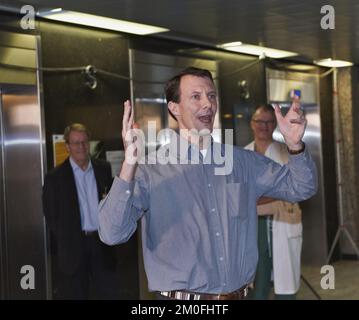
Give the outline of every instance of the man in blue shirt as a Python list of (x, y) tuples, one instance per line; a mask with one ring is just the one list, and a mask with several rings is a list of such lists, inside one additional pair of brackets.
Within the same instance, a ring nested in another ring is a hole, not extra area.
[[(121, 170), (106, 198), (100, 204), (99, 228), (101, 240), (110, 245), (127, 241), (136, 230), (138, 219), (142, 221), (142, 242), (145, 268), (148, 280), (149, 290), (157, 292), (159, 296), (174, 299), (200, 300), (205, 299), (242, 299), (248, 294), (248, 286), (254, 279), (258, 257), (257, 248), (257, 225), (256, 202), (263, 195), (295, 202), (306, 199), (315, 194), (317, 187), (317, 178), (315, 166), (307, 150), (301, 140), (304, 134), (306, 122), (298, 103), (294, 102), (287, 115), (283, 118), (277, 105), (276, 112), (278, 124), (291, 154), (288, 165), (282, 167), (268, 158), (243, 149), (214, 142), (211, 136), (217, 105), (217, 93), (210, 71), (190, 67), (169, 80), (166, 87), (166, 95), (169, 112), (178, 120), (179, 134), (173, 132), (169, 143), (163, 146), (156, 152), (149, 154), (146, 161), (141, 158), (142, 150), (133, 141), (134, 113), (129, 101), (125, 101), (122, 132), (126, 155)], [(224, 157), (226, 170), (220, 171), (221, 164), (216, 160)]]
[[(65, 129), (64, 137), (69, 156), (64, 162), (46, 175), (43, 190), (43, 197), (44, 211), (50, 232), (52, 243), (51, 251), (52, 255), (53, 277), (53, 296), (57, 299), (87, 299), (91, 297), (112, 299), (119, 297), (119, 287), (116, 258), (116, 248), (107, 246), (100, 241), (97, 230), (99, 226), (98, 215), (98, 204), (110, 187), (112, 182), (112, 178), (110, 165), (105, 161), (90, 159), (89, 152), (89, 134), (85, 126), (81, 124), (72, 124)], [(95, 290), (95, 295), (90, 295), (90, 288)]]

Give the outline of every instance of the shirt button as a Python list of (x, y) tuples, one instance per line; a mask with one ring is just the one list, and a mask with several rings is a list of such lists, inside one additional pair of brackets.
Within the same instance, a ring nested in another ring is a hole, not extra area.
[(223, 286), (226, 286), (228, 284), (224, 283), (223, 282)]
[(126, 194), (130, 194), (130, 190), (126, 190)]
[(211, 184), (208, 184), (208, 187), (211, 187)]
[(216, 235), (217, 237), (221, 235), (220, 234), (219, 232), (216, 232)]
[(220, 257), (219, 260), (222, 261), (225, 259), (222, 257)]
[(215, 212), (215, 208), (212, 208), (211, 211), (214, 212)]

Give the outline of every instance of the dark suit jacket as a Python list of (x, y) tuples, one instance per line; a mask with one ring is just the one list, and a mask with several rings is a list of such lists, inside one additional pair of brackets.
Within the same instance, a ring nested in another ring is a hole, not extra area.
[[(43, 206), (47, 224), (52, 238), (52, 253), (56, 256), (56, 260), (59, 270), (68, 274), (74, 274), (84, 256), (84, 251), (85, 237), (82, 231), (79, 204), (74, 174), (69, 159), (60, 165), (46, 175), (43, 190)], [(109, 191), (112, 183), (112, 177), (110, 164), (102, 160), (91, 160), (97, 185), (99, 200), (103, 199), (103, 195)], [(115, 257), (116, 253), (114, 248), (101, 244), (107, 253)]]

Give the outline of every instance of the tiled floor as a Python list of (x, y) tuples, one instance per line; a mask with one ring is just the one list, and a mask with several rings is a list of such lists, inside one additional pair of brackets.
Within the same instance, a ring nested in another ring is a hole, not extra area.
[[(341, 299), (350, 300), (359, 300), (359, 260), (340, 260), (331, 264), (334, 268), (335, 278), (335, 288), (331, 289), (323, 290), (320, 285), (321, 279), (326, 275), (320, 273), (320, 267), (306, 266), (302, 266), (302, 275), (309, 283), (317, 293), (323, 300), (343, 300)], [(317, 299), (315, 295), (305, 283), (302, 279), (300, 289), (297, 295), (297, 299), (302, 300), (313, 300)]]
[[(334, 281), (335, 289), (321, 289), (321, 279), (329, 273), (321, 274), (320, 272), (322, 267), (302, 265), (301, 273), (304, 280), (302, 278), (300, 288), (297, 294), (297, 300), (318, 300), (316, 294), (323, 300), (359, 300), (359, 260), (341, 260), (331, 264), (334, 268)], [(274, 299), (273, 289), (270, 295), (270, 300)], [(315, 293), (311, 290), (315, 290)]]
[[(327, 274), (320, 274), (321, 267), (303, 265), (301, 274), (304, 278), (319, 296), (323, 300), (359, 300), (359, 260), (342, 260), (333, 263), (335, 277), (334, 280), (335, 288), (325, 290), (321, 288), (321, 279)], [(299, 291), (297, 294), (297, 300), (319, 300), (311, 290), (304, 280), (301, 280), (301, 286)], [(154, 299), (154, 296), (147, 296), (142, 299)], [(272, 290), (269, 299), (273, 299), (274, 295)]]

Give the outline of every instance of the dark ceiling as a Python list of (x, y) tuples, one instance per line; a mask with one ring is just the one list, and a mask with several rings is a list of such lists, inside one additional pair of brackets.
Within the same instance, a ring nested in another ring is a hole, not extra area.
[[(359, 28), (356, 21), (359, 16), (359, 0), (353, 0), (260, 0), (95, 0), (68, 0), (60, 1), (48, 0), (4, 1), (0, 0), (0, 5), (18, 8), (23, 4), (29, 4), (34, 6), (36, 10), (60, 7), (64, 9), (89, 13), (115, 18), (165, 27), (172, 31), (157, 36), (211, 45), (227, 42), (238, 41), (297, 52), (302, 56), (311, 60), (330, 57), (339, 59), (350, 60), (359, 64)], [(323, 16), (320, 11), (323, 5), (333, 5), (335, 12), (335, 30), (322, 30), (320, 23)]]

